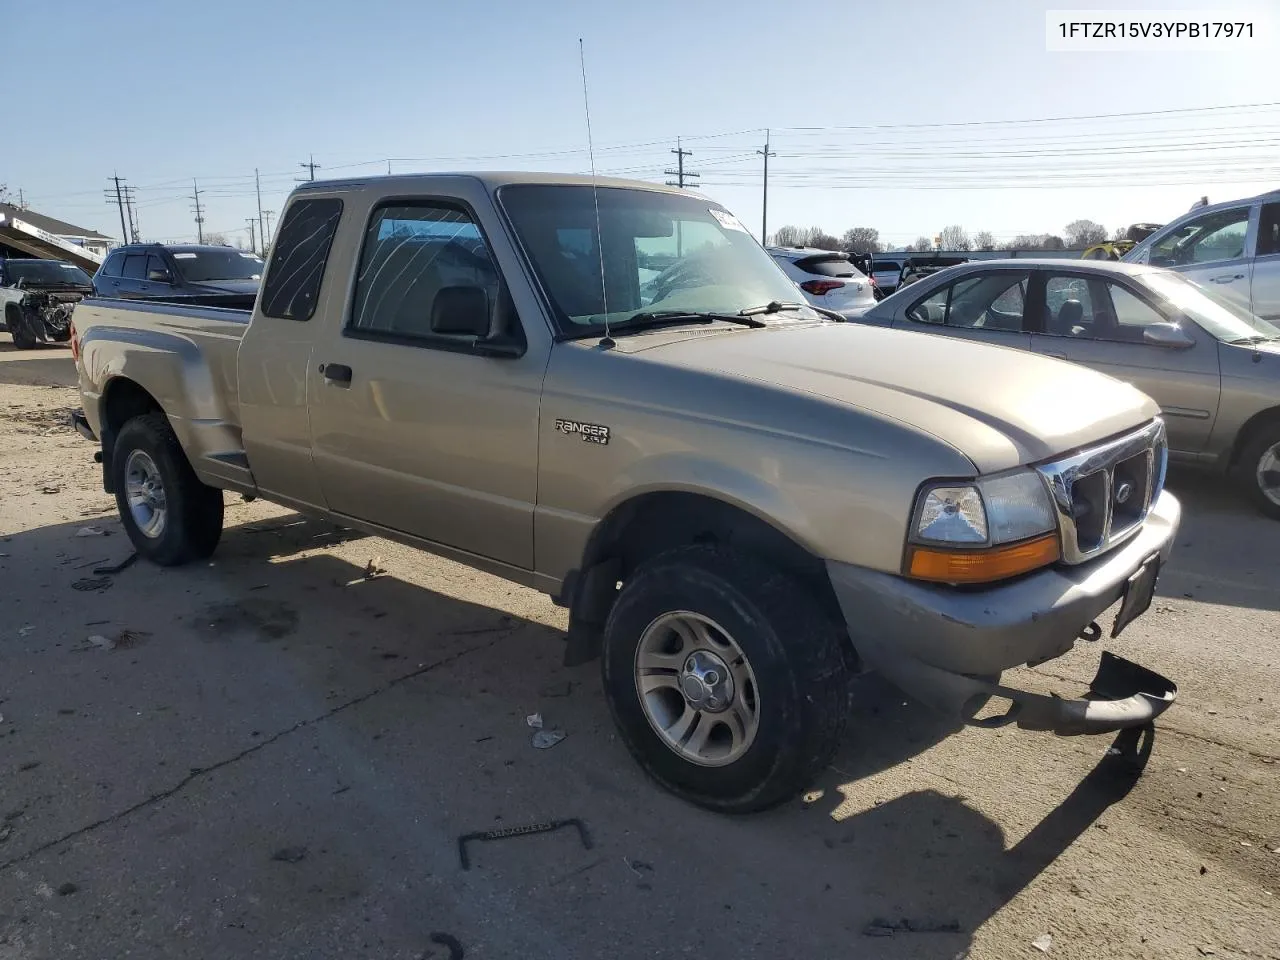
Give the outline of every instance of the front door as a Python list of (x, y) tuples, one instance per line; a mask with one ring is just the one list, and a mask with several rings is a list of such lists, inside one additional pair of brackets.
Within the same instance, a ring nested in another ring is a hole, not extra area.
[(1190, 323), (1182, 326), (1195, 343), (1188, 347), (1174, 347), (1145, 342), (1143, 328), (1154, 323), (1167, 322), (1175, 318), (1163, 314), (1145, 293), (1121, 281), (1063, 270), (1040, 271), (1030, 299), (1043, 303), (1044, 320), (1032, 335), (1032, 348), (1035, 352), (1076, 362), (1132, 384), (1158, 402), (1164, 416), (1171, 450), (1193, 454), (1205, 449), (1217, 412), (1221, 385), (1216, 341)]
[(1251, 304), (1251, 275), (1253, 267), (1250, 243), (1251, 221), (1256, 222), (1258, 206), (1246, 204), (1206, 214), (1189, 221), (1151, 246), (1149, 261), (1151, 265), (1173, 269), (1248, 311)]
[(1252, 313), (1274, 323), (1280, 322), (1280, 203), (1262, 204), (1256, 243), (1256, 253), (1253, 263), (1251, 290)]
[(315, 466), (330, 510), (525, 569), (533, 565), (533, 512), (536, 499), (539, 402), (550, 345), (526, 346), (522, 356), (496, 358), (471, 353), (473, 337), (450, 332), (440, 307), (464, 288), (484, 290), (493, 329), (520, 339), (523, 334), (487, 242), (471, 212), (453, 201), (413, 200), (375, 207), (365, 232), (353, 294), (341, 332), (315, 348), (308, 385)]
[(907, 308), (894, 322), (894, 327), (932, 333), (996, 345), (1030, 349), (1030, 335), (1024, 330), (1024, 319), (1029, 269), (992, 268), (964, 274), (951, 283), (936, 289)]

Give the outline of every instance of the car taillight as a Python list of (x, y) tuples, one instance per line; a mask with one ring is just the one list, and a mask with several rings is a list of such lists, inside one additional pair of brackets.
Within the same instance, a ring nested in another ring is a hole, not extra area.
[(800, 284), (801, 288), (808, 293), (815, 295), (824, 295), (832, 290), (839, 288), (845, 285), (843, 281), (825, 279), (823, 280), (809, 280)]

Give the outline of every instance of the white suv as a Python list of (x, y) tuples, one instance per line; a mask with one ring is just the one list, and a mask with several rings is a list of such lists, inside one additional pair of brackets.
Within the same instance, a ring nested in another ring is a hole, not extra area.
[(794, 281), (812, 305), (843, 313), (860, 314), (876, 303), (873, 282), (852, 263), (849, 256), (843, 252), (801, 247), (775, 247), (766, 248), (790, 279)]

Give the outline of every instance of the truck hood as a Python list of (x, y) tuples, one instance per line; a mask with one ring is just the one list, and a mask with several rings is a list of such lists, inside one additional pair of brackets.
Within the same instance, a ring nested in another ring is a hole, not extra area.
[(655, 350), (663, 362), (811, 394), (925, 431), (962, 452), (983, 474), (1042, 461), (1129, 430), (1159, 415), (1155, 401), (1126, 383), (1076, 365), (1026, 352), (936, 335), (847, 324), (780, 323), (766, 329), (733, 331), (707, 336), (618, 339), (619, 348)]

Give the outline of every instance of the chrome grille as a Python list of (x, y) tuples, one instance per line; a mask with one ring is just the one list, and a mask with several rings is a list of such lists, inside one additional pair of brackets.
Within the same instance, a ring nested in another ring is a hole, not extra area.
[(1167, 466), (1167, 443), (1163, 421), (1157, 418), (1140, 430), (1036, 468), (1049, 486), (1057, 511), (1064, 561), (1075, 565), (1105, 552), (1127, 538), (1141, 526), (1152, 504), (1163, 488)]

